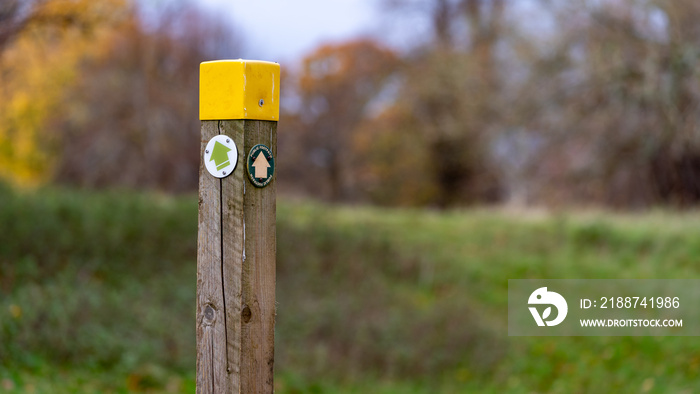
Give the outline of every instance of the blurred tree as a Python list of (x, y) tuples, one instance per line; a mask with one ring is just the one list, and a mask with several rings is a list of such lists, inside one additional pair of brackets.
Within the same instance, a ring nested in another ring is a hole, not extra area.
[[(281, 151), (288, 156), (279, 158), (290, 163), (289, 176), (297, 185), (302, 184), (317, 197), (321, 195), (335, 201), (357, 198), (357, 153), (354, 149), (353, 134), (362, 121), (369, 116), (372, 104), (381, 99), (379, 96), (396, 67), (398, 59), (392, 51), (367, 38), (334, 45), (324, 45), (305, 58), (295, 81), (285, 80), (287, 84), (294, 83), (298, 104), (294, 115), (286, 115), (280, 138)], [(282, 172), (280, 178), (286, 176)]]
[(457, 31), (460, 24), (460, 19), (464, 15), (459, 11), (464, 0), (383, 0), (382, 3), (384, 10), (391, 13), (401, 12), (399, 13), (417, 14), (425, 16), (429, 21), (430, 26), (435, 44), (445, 47), (450, 47), (455, 43)]
[(0, 18), (6, 22), (0, 32), (0, 77), (0, 176), (20, 184), (34, 184), (53, 179), (59, 182), (92, 187), (114, 186), (151, 187), (169, 190), (190, 190), (196, 188), (198, 165), (198, 110), (197, 106), (198, 78), (196, 71), (200, 61), (228, 55), (237, 47), (236, 36), (219, 19), (186, 6), (172, 7), (150, 16), (146, 23), (129, 0), (37, 0), (25, 2), (11, 0), (0, 7)]
[(26, 23), (29, 18), (28, 17), (32, 4), (30, 1), (11, 0), (4, 0), (0, 5), (0, 53), (5, 46), (22, 28)]
[[(508, 2), (501, 0), (382, 0), (389, 10), (419, 13), (429, 24), (430, 38), (409, 49), (396, 70), (368, 82), (376, 85), (368, 96), (338, 95), (357, 81), (356, 75), (339, 85), (333, 72), (343, 62), (321, 49), (307, 60), (297, 85), (298, 116), (286, 117), (290, 130), (298, 130), (279, 137), (295, 141), (299, 146), (286, 171), (303, 191), (330, 184), (328, 195), (335, 199), (354, 199), (367, 195), (377, 203), (449, 206), (502, 200), (506, 198), (545, 202), (594, 202), (630, 207), (659, 203), (686, 204), (700, 202), (700, 133), (698, 129), (700, 36), (695, 20), (700, 16), (700, 3), (690, 0), (635, 0)], [(527, 7), (538, 17), (536, 25), (521, 13)], [(340, 98), (355, 97), (356, 107)]]
[(99, 3), (86, 0), (46, 0), (22, 2), (3, 2), (2, 9), (3, 26), (0, 41), (0, 93), (0, 176), (20, 184), (33, 184), (50, 179), (53, 160), (51, 149), (56, 140), (55, 134), (46, 131), (46, 119), (61, 106), (61, 91), (76, 80), (78, 63), (84, 56), (90, 56), (93, 40), (119, 22), (128, 7), (122, 0), (106, 0)]
[(108, 34), (101, 43), (99, 54), (81, 64), (82, 79), (65, 93), (65, 110), (53, 118), (53, 125), (63, 135), (56, 178), (59, 182), (90, 187), (122, 186), (155, 188), (172, 191), (196, 190), (199, 164), (198, 72), (199, 62), (235, 53), (237, 46), (229, 29), (219, 20), (190, 8), (177, 8), (162, 14), (159, 21), (151, 21), (147, 27), (134, 13), (126, 24)]
[(430, 46), (436, 46), (442, 49), (463, 49), (484, 50), (488, 52), (489, 45), (483, 45), (498, 39), (501, 32), (505, 4), (504, 0), (380, 0), (384, 10), (391, 13), (416, 14), (428, 21), (432, 35), (432, 41), (427, 43)]
[(541, 185), (539, 198), (546, 200), (594, 201), (621, 206), (644, 206), (657, 203), (688, 204), (700, 201), (700, 132), (698, 128), (700, 97), (698, 64), (700, 60), (700, 35), (695, 21), (700, 15), (700, 4), (691, 0), (668, 1), (645, 1), (619, 0), (596, 4), (580, 1), (567, 3), (556, 10), (556, 44), (533, 64), (530, 82), (524, 86), (520, 102), (523, 124), (544, 138), (544, 149), (533, 164), (535, 180)]
[[(389, 124), (387, 131), (400, 138), (407, 138), (411, 141), (396, 141), (396, 147), (412, 142), (420, 145), (412, 149), (422, 149), (423, 153), (414, 157), (422, 157), (423, 161), (415, 164), (415, 168), (425, 173), (420, 201), (428, 194), (432, 195), (427, 202), (442, 207), (497, 200), (499, 196), (497, 174), (490, 162), (490, 143), (493, 129), (491, 101), (496, 92), (488, 89), (485, 79), (481, 78), (474, 57), (468, 55), (449, 53), (433, 53), (423, 59), (415, 59), (405, 73), (405, 78), (412, 83), (402, 85), (397, 101), (398, 111), (407, 117), (395, 123), (399, 130), (392, 130)], [(398, 179), (388, 184), (412, 177), (414, 171), (394, 174)]]
[[(404, 196), (397, 200), (393, 198), (379, 202), (428, 203), (443, 207), (487, 201), (495, 201), (501, 198), (501, 187), (497, 168), (492, 162), (491, 148), (493, 137), (499, 126), (497, 122), (500, 106), (502, 64), (496, 53), (496, 47), (504, 38), (503, 22), (505, 6), (503, 1), (463, 0), (387, 0), (389, 8), (427, 13), (433, 30), (434, 41), (425, 46), (416, 48), (408, 57), (396, 103), (399, 108), (394, 114), (402, 114), (408, 118), (394, 123), (403, 131), (387, 130), (394, 137), (384, 141), (396, 149), (407, 144), (401, 136), (408, 136), (417, 146), (411, 150), (423, 149), (425, 153), (411, 157), (423, 159), (413, 167), (427, 170), (414, 202)], [(396, 196), (389, 191), (381, 191), (382, 185), (396, 185), (402, 179), (408, 179), (413, 174), (391, 171), (391, 176), (398, 178), (376, 183), (375, 196)]]
[(354, 140), (359, 161), (358, 169), (358, 183), (362, 190), (371, 201), (383, 205), (423, 206), (434, 203), (436, 192), (429, 152), (425, 134), (416, 126), (414, 117), (408, 112), (409, 108), (394, 105), (383, 110), (377, 116), (364, 120), (358, 128)]

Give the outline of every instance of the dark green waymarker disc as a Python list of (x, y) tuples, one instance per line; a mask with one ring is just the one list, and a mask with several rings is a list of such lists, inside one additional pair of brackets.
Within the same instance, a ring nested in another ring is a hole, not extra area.
[(248, 177), (252, 184), (257, 187), (264, 187), (269, 184), (274, 174), (275, 168), (274, 158), (270, 148), (262, 144), (258, 144), (251, 149), (247, 157), (247, 167)]

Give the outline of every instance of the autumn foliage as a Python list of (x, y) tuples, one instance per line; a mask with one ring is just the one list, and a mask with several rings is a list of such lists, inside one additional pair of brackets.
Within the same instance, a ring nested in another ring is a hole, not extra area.
[[(306, 58), (300, 79), (320, 83), (323, 89), (306, 82), (297, 89), (305, 104), (294, 112), (303, 122), (281, 126), (302, 149), (303, 170), (286, 179), (291, 187), (304, 188), (306, 194), (348, 201), (369, 201), (386, 205), (459, 206), (480, 203), (548, 204), (598, 204), (631, 208), (662, 204), (685, 206), (700, 203), (699, 63), (697, 19), (700, 15), (698, 2), (661, 0), (557, 1), (536, 3), (498, 0), (384, 0), (387, 14), (424, 19), (428, 30), (414, 46), (397, 55), (392, 67), (376, 74), (374, 96), (358, 101), (366, 106), (363, 111), (342, 104), (342, 112), (333, 111), (333, 123), (317, 114), (327, 110), (327, 99), (337, 103), (339, 91), (351, 97), (352, 89), (331, 90), (335, 84), (317, 77), (324, 69), (307, 67), (334, 53), (339, 57), (352, 46), (346, 43), (320, 49)], [(340, 190), (348, 186), (352, 192), (323, 192), (321, 185)], [(361, 75), (346, 74), (362, 87)], [(343, 117), (352, 113), (352, 123)]]
[(28, 4), (21, 1), (7, 11), (15, 12), (16, 27), (6, 34), (0, 60), (0, 93), (2, 97), (0, 104), (0, 175), (19, 184), (31, 185), (50, 181), (86, 187), (143, 187), (174, 191), (192, 190), (196, 187), (199, 155), (197, 149), (199, 138), (198, 103), (198, 62), (233, 52), (237, 45), (234, 34), (216, 19), (193, 8), (172, 8), (146, 22), (133, 4), (125, 0), (38, 0)]
[[(488, 203), (538, 204), (603, 204), (620, 207), (644, 207), (661, 204), (688, 206), (700, 201), (699, 61), (697, 24), (700, 8), (693, 0), (518, 1), (492, 0), (384, 0), (376, 2), (395, 20), (425, 22), (402, 30), (410, 43), (397, 49), (370, 37), (323, 44), (298, 61), (282, 64), (282, 117), (279, 127), (278, 184), (282, 192), (338, 202), (368, 202), (377, 204), (446, 207)], [(122, 187), (185, 191), (196, 188), (198, 163), (197, 66), (201, 60), (238, 58), (238, 35), (218, 19), (189, 6), (172, 7), (147, 18), (130, 0), (5, 0), (0, 7), (0, 177), (23, 186), (50, 182), (87, 187)]]
[(301, 70), (285, 78), (286, 88), (293, 89), (297, 96), (287, 98), (298, 109), (286, 112), (280, 131), (280, 143), (284, 150), (281, 156), (280, 177), (287, 177), (290, 186), (299, 191), (313, 191), (316, 196), (336, 201), (345, 201), (358, 198), (360, 177), (358, 160), (363, 151), (362, 146), (357, 146), (358, 128), (371, 112), (372, 104), (381, 105), (377, 100), (398, 65), (397, 54), (371, 40), (360, 40), (341, 44), (322, 46), (303, 60)]

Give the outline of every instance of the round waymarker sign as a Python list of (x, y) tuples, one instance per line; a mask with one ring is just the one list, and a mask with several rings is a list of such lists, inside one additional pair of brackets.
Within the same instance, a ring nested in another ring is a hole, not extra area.
[(222, 134), (214, 137), (207, 143), (204, 154), (204, 160), (205, 166), (209, 173), (215, 177), (219, 178), (223, 178), (231, 174), (236, 168), (238, 157), (237, 147), (232, 138)]
[(274, 174), (275, 168), (274, 158), (270, 148), (262, 144), (257, 144), (250, 151), (247, 158), (247, 166), (248, 176), (252, 184), (257, 187), (264, 187), (269, 184)]

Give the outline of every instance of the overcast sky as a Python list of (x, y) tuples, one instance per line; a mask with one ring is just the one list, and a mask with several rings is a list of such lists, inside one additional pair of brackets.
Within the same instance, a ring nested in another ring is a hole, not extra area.
[(253, 1), (219, 0), (195, 0), (205, 7), (227, 16), (244, 35), (246, 49), (242, 57), (281, 62), (295, 60), (322, 43), (330, 41), (339, 41), (364, 35), (377, 35), (381, 25), (377, 0), (261, 0)]

